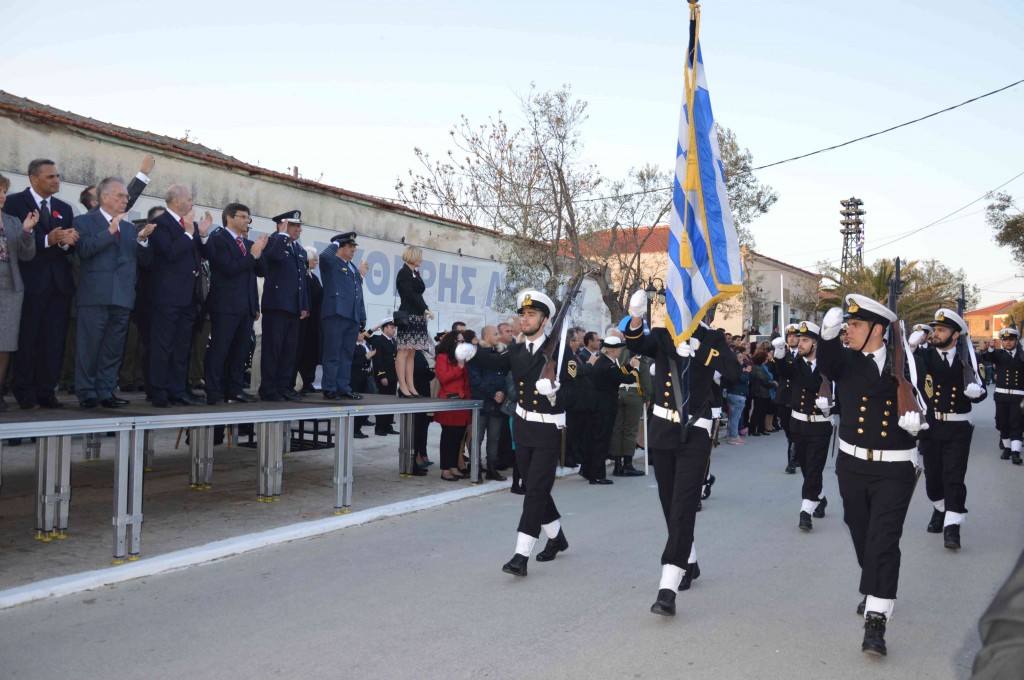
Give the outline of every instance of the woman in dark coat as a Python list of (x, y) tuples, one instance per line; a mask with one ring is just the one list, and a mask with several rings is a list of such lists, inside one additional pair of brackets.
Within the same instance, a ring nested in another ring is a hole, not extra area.
[(407, 323), (398, 324), (396, 366), (399, 384), (399, 397), (411, 397), (430, 396), (419, 393), (415, 385), (414, 355), (416, 351), (429, 351), (432, 345), (427, 330), (427, 321), (434, 318), (423, 297), (426, 287), (417, 269), (423, 260), (422, 250), (414, 246), (406, 246), (402, 256), (404, 264), (396, 276), (396, 291), (400, 301), (399, 311), (408, 313)]
[(748, 435), (753, 436), (759, 436), (766, 433), (765, 426), (765, 420), (771, 400), (771, 393), (775, 385), (765, 366), (768, 356), (764, 350), (758, 349), (753, 356), (753, 368), (750, 375), (750, 392), (753, 402), (753, 409), (750, 418)]
[[(27, 216), (24, 222), (13, 216), (3, 213), (0, 225), (0, 391), (4, 383), (11, 354), (18, 349), (18, 339), (24, 290), (24, 286), (20, 272), (19, 263), (33, 259), (36, 253), (36, 244), (33, 230), (38, 221), (38, 211), (34, 211)], [(0, 175), (0, 209), (4, 205), (10, 184), (8, 179)], [(0, 395), (0, 412), (7, 411), (9, 407)]]

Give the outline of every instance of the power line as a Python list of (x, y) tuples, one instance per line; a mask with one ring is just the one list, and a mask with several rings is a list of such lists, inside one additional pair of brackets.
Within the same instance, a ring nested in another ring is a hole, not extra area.
[[(1024, 78), (997, 89), (915, 119), (835, 145), (752, 168), (749, 172), (766, 169), (837, 149), (899, 129), (931, 118), (999, 93), (1024, 83)], [(388, 198), (370, 195), (382, 201), (403, 203), (407, 205), (413, 203), (420, 205), (441, 207), (478, 208), (491, 208), (516, 207), (509, 204), (453, 204), (434, 202), (409, 202), (394, 198)], [(574, 203), (587, 203), (607, 200), (613, 198), (628, 198), (673, 190), (673, 185), (612, 196), (603, 196), (580, 199)]]

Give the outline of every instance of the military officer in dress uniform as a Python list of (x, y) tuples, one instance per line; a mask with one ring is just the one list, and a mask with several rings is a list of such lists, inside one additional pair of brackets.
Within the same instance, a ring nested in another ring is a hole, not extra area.
[[(935, 507), (926, 531), (933, 533), (943, 533), (945, 548), (960, 549), (960, 527), (967, 513), (965, 506), (966, 494), (965, 478), (971, 441), (974, 428), (970, 418), (971, 404), (983, 401), (987, 394), (980, 381), (971, 342), (958, 344), (962, 334), (968, 339), (969, 328), (966, 322), (951, 309), (942, 308), (937, 311), (931, 324), (931, 346), (923, 346), (929, 335), (924, 329), (913, 332), (908, 343), (923, 364), (926, 372), (924, 389), (928, 408), (927, 416), (929, 428), (920, 435), (920, 448), (923, 455), (927, 495)], [(965, 379), (965, 366), (970, 369), (971, 379)], [(964, 357), (964, 349), (972, 354)]]
[[(787, 439), (787, 464), (785, 470), (786, 474), (795, 474), (795, 469), (797, 462), (793, 436), (790, 427), (791, 401), (791, 379), (784, 375), (777, 375), (778, 385), (773, 403)], [(785, 337), (783, 344), (785, 351), (783, 355), (796, 359), (799, 339), (797, 324), (791, 323), (785, 327)], [(777, 338), (771, 342), (777, 350), (777, 341), (783, 338)], [(776, 361), (780, 357), (776, 351)]]
[(324, 289), (321, 313), (323, 334), (322, 382), (323, 398), (327, 400), (348, 399), (362, 399), (361, 394), (353, 389), (351, 382), (353, 356), (358, 335), (367, 321), (362, 287), (369, 265), (365, 260), (358, 267), (352, 262), (357, 249), (355, 231), (334, 236), (319, 257), (321, 277)]
[(912, 335), (920, 331), (924, 333), (924, 340), (918, 345), (917, 349), (927, 349), (929, 346), (930, 338), (932, 331), (932, 327), (928, 324), (915, 324), (912, 328), (911, 333)]
[[(652, 387), (653, 417), (648, 425), (649, 447), (654, 466), (659, 495), (668, 531), (667, 542), (661, 557), (662, 570), (656, 602), (651, 607), (652, 613), (674, 617), (676, 592), (687, 587), (700, 574), (694, 543), (694, 530), (696, 514), (712, 448), (712, 387), (716, 370), (727, 382), (738, 379), (742, 368), (726, 342), (724, 334), (702, 323), (694, 330), (690, 339), (675, 346), (671, 335), (666, 328), (655, 328), (645, 333), (643, 318), (647, 303), (645, 293), (641, 289), (631, 297), (629, 308), (631, 318), (624, 319), (621, 325), (629, 351), (653, 358), (655, 372)], [(687, 419), (682, 423), (676, 395), (689, 388)], [(681, 357), (687, 363), (687, 385), (679, 383)]]
[(283, 230), (270, 237), (263, 254), (265, 272), (263, 294), (261, 302), (262, 318), (262, 344), (260, 398), (266, 401), (300, 401), (303, 397), (294, 390), (299, 322), (309, 314), (310, 306), (306, 277), (308, 267), (306, 252), (297, 242), (302, 230), (301, 212), (296, 209), (272, 218)]
[[(891, 337), (890, 326), (898, 317), (889, 309), (864, 295), (846, 295), (847, 314), (839, 308), (830, 309), (823, 319), (817, 353), (817, 369), (835, 381), (840, 412), (839, 447), (836, 469), (840, 492), (844, 505), (844, 521), (848, 526), (861, 570), (860, 591), (865, 597), (858, 609), (865, 617), (863, 652), (879, 655), (887, 654), (884, 633), (897, 596), (900, 561), (899, 541), (916, 480), (917, 434), (928, 426), (918, 411), (898, 412), (898, 384), (888, 355), (893, 351), (885, 342), (903, 342), (902, 337)], [(925, 373), (908, 350), (904, 370), (912, 385), (923, 385)], [(850, 348), (844, 348), (838, 337), (845, 317)], [(923, 412), (920, 395), (916, 395), (917, 405)]]
[[(380, 333), (372, 336), (369, 342), (375, 353), (372, 362), (372, 371), (378, 394), (393, 395), (397, 394), (398, 376), (396, 367), (397, 347), (395, 337), (397, 330), (392, 314), (381, 320), (379, 325)], [(382, 436), (400, 434), (393, 428), (394, 414), (380, 414), (375, 417), (375, 435)]]
[[(635, 370), (639, 365), (639, 359), (634, 357), (626, 366), (620, 365), (619, 358), (625, 346), (623, 340), (610, 334), (601, 341), (601, 350), (593, 367), (592, 377), (596, 418), (587, 425), (595, 430), (595, 437), (589, 450), (584, 452), (584, 465), (589, 474), (588, 480), (591, 485), (610, 485), (614, 482), (606, 477), (606, 460), (611, 452), (612, 436), (619, 409), (619, 387), (626, 385), (636, 385), (638, 378)], [(621, 463), (616, 458), (616, 469), (621, 477)]]
[[(486, 369), (510, 371), (517, 390), (517, 402), (512, 426), (516, 459), (524, 490), (523, 507), (518, 529), (515, 553), (510, 561), (503, 566), (503, 572), (522, 577), (526, 577), (528, 560), (542, 530), (548, 539), (546, 546), (536, 557), (539, 562), (552, 560), (569, 546), (560, 524), (560, 516), (551, 494), (560, 453), (566, 407), (573, 398), (574, 379), (578, 369), (571, 351), (566, 347), (554, 384), (541, 376), (546, 363), (542, 355), (547, 343), (559, 343), (560, 337), (545, 337), (544, 326), (556, 309), (550, 298), (538, 290), (525, 290), (517, 295), (517, 306), (525, 341), (511, 346), (503, 353), (477, 352), (475, 344), (461, 343), (456, 350), (456, 357), (460, 360), (473, 362)], [(555, 346), (553, 356), (557, 361), (561, 348)]]
[[(797, 356), (793, 357), (780, 338), (773, 341), (777, 366), (781, 375), (789, 380), (791, 387), (790, 403), (791, 413), (790, 431), (793, 439), (794, 455), (803, 475), (802, 499), (798, 527), (806, 532), (813, 529), (812, 517), (823, 518), (827, 500), (822, 494), (822, 475), (827, 460), (830, 440), (833, 432), (830, 410), (832, 405), (829, 397), (820, 396), (824, 379), (818, 367), (817, 348), (820, 337), (820, 328), (812, 322), (805, 321), (796, 326), (795, 336), (798, 340)], [(831, 383), (827, 391), (831, 397)]]
[(1024, 414), (1021, 410), (1021, 403), (1024, 398), (1024, 355), (1019, 346), (1019, 331), (1011, 326), (1000, 331), (1001, 350), (989, 347), (987, 354), (995, 368), (995, 383), (994, 398), (996, 413), (996, 425), (1000, 435), (1001, 460), (1011, 459), (1016, 466), (1021, 464), (1022, 439), (1024, 439)]

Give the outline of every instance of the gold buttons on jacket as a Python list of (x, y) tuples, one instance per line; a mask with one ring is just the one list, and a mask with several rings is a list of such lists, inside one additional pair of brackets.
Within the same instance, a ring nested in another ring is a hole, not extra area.
[(865, 418), (862, 416), (858, 418), (858, 422), (862, 423), (865, 422)]
[(886, 406), (891, 406), (892, 404), (893, 403), (889, 400), (886, 401)]
[(885, 437), (887, 436), (887, 432), (885, 431), (883, 431), (879, 434), (883, 437)]
[(671, 383), (670, 381), (666, 381), (665, 386), (667, 387), (671, 387)]
[(882, 426), (888, 426), (888, 422), (883, 420), (882, 422)]
[(670, 395), (670, 393), (666, 391), (664, 394), (665, 397), (669, 397)]
[(538, 401), (537, 400), (533, 400), (533, 405), (537, 405), (538, 403)]
[(863, 434), (864, 432), (863, 428), (858, 428), (857, 431), (858, 434)]
[(863, 406), (861, 406), (859, 410), (861, 411), (859, 412), (865, 412), (867, 411), (867, 407)]
[(862, 396), (862, 402), (868, 402), (868, 397), (866, 396)]
[(524, 382), (522, 381), (520, 381), (519, 384), (520, 387), (524, 386)]
[(890, 411), (887, 410), (883, 412), (883, 415), (888, 416), (890, 415)]

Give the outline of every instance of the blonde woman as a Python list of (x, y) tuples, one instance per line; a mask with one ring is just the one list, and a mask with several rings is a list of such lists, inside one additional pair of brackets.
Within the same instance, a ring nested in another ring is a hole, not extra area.
[(408, 398), (426, 396), (418, 394), (414, 385), (414, 355), (417, 350), (429, 351), (432, 347), (427, 330), (427, 321), (434, 318), (423, 297), (426, 287), (417, 269), (423, 261), (422, 249), (414, 246), (407, 246), (404, 250), (402, 256), (404, 264), (396, 276), (396, 290), (400, 300), (399, 311), (408, 313), (408, 323), (398, 328), (396, 367), (399, 383), (399, 396)]
[[(0, 386), (3, 385), (11, 356), (18, 348), (20, 321), (24, 292), (24, 286), (18, 263), (34, 259), (36, 252), (36, 243), (33, 231), (38, 222), (39, 215), (37, 210), (28, 214), (23, 222), (14, 216), (2, 212), (0, 226)], [(0, 174), (0, 209), (4, 206), (10, 181)], [(0, 412), (8, 411), (9, 407), (0, 394)]]

